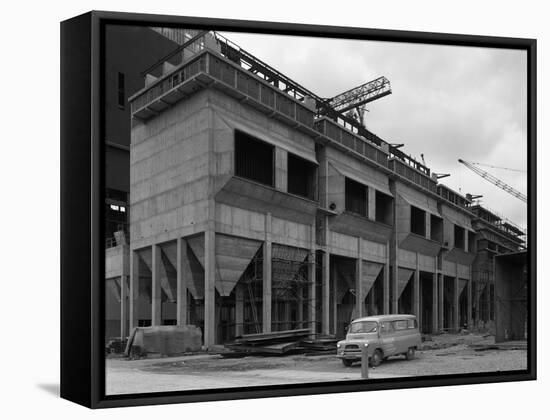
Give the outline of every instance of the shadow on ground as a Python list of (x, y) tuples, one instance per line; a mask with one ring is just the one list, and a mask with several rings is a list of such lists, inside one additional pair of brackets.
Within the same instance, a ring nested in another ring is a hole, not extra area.
[(37, 384), (37, 387), (49, 394), (56, 397), (59, 397), (60, 393), (60, 385), (57, 383), (50, 383), (48, 384)]

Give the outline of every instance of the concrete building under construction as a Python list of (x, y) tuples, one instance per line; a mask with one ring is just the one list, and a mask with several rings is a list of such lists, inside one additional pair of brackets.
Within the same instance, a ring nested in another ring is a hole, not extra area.
[(129, 203), (123, 203), (130, 229), (117, 232), (106, 251), (107, 335), (127, 337), (130, 327), (152, 325), (193, 324), (201, 327), (205, 346), (223, 343), (241, 334), (307, 328), (316, 333), (344, 335), (346, 326), (354, 317), (385, 313), (416, 313), (422, 332), (431, 333), (490, 325), (492, 318), (493, 256), (522, 248), (522, 232), (489, 211), (442, 184), (429, 168), (367, 130), (354, 110), (362, 104), (391, 93), (388, 80), (381, 78), (331, 99), (321, 98), (216, 33), (155, 29), (178, 47), (163, 61), (148, 70), (143, 87), (129, 98), (131, 123)]

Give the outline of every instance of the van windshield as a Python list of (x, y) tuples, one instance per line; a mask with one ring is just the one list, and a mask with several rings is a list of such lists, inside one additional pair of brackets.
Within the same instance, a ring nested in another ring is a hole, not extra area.
[(378, 326), (377, 322), (373, 321), (359, 321), (351, 324), (349, 331), (351, 333), (369, 333), (376, 332)]

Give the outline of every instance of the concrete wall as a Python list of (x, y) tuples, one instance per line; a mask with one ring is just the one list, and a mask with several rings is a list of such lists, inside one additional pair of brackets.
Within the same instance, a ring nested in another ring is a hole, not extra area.
[(146, 124), (139, 124), (132, 130), (130, 211), (132, 248), (139, 248), (149, 244), (162, 242), (195, 233), (203, 230), (207, 215), (209, 178), (209, 139), (211, 123), (210, 112), (207, 108), (207, 92), (198, 94), (168, 110)]

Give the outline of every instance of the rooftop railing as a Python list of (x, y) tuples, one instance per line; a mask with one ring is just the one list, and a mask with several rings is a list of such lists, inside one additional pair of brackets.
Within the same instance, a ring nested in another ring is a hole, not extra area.
[(350, 132), (331, 120), (326, 118), (322, 118), (314, 122), (315, 129), (326, 137), (368, 159), (386, 168), (388, 167), (388, 153), (370, 144), (361, 137)]
[[(246, 99), (260, 105), (266, 112), (279, 114), (292, 121), (309, 128), (313, 130), (313, 122), (314, 112), (305, 105), (286, 94), (282, 91), (232, 63), (205, 50), (191, 60), (181, 65), (174, 71), (161, 77), (139, 92), (130, 99), (133, 116), (144, 119), (140, 111), (147, 107), (149, 112), (143, 115), (151, 116), (158, 112), (157, 102), (171, 105), (184, 98), (184, 94), (177, 94), (187, 82), (196, 81), (194, 77), (202, 74), (207, 75), (215, 87), (230, 88), (238, 92)], [(205, 83), (198, 83), (198, 87), (203, 87)]]
[(389, 168), (397, 174), (422, 187), (433, 193), (437, 193), (437, 182), (432, 178), (417, 170), (398, 159), (389, 159)]

